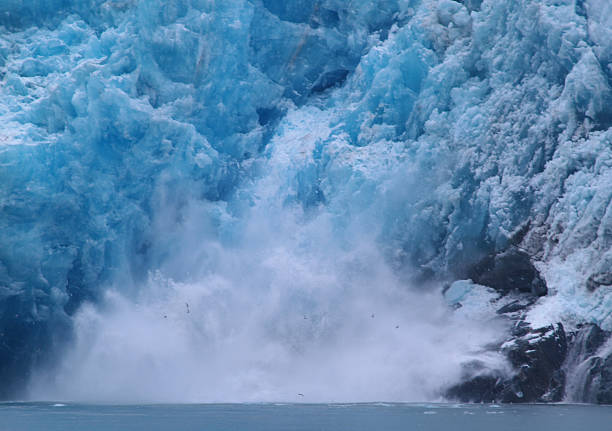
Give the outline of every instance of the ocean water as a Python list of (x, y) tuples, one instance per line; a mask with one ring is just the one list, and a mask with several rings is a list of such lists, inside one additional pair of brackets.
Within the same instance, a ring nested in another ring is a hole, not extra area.
[(106, 431), (110, 430), (239, 431), (407, 431), (415, 430), (434, 431), (450, 430), (457, 431), (532, 431), (570, 431), (609, 430), (612, 425), (612, 407), (589, 405), (489, 405), (467, 404), (402, 404), (394, 403), (348, 404), (234, 404), (148, 405), (107, 405), (44, 403), (6, 403), (0, 405), (0, 431), (44, 430), (49, 431), (61, 430)]

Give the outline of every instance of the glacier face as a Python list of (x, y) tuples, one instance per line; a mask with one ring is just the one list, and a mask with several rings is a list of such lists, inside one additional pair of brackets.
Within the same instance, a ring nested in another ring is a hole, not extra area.
[[(424, 280), (464, 278), (466, 268), (487, 253), (505, 248), (516, 229), (530, 226), (522, 245), (537, 261), (552, 293), (531, 310), (529, 318), (538, 323), (591, 321), (611, 330), (609, 286), (588, 293), (585, 285), (590, 275), (608, 272), (611, 263), (612, 99), (612, 8), (606, 0), (437, 1), (244, 0), (8, 1), (0, 4), (0, 119), (1, 232), (0, 253), (0, 305), (4, 341), (0, 346), (0, 376), (20, 387), (31, 369), (49, 361), (48, 349), (77, 338), (71, 364), (85, 361), (84, 376), (92, 352), (110, 353), (80, 341), (90, 333), (116, 334), (98, 311), (79, 311), (83, 302), (106, 303), (109, 288), (170, 316), (182, 305), (142, 296), (166, 284), (173, 293), (197, 286), (234, 313), (245, 312), (241, 298), (263, 298), (294, 314), (316, 315), (321, 333), (343, 325), (323, 322), (324, 309), (339, 307), (346, 322), (356, 308), (339, 306), (345, 297), (369, 303), (371, 292), (351, 272), (370, 282), (374, 293), (378, 285), (427, 284)], [(141, 329), (152, 325), (149, 317), (126, 318), (122, 306), (107, 316)], [(297, 275), (310, 266), (324, 278), (297, 282), (274, 265)], [(220, 336), (213, 325), (233, 326), (221, 317), (204, 330), (207, 340)], [(297, 331), (286, 318), (283, 332), (267, 338), (277, 342)], [(417, 303), (416, 297), (397, 302), (391, 292), (382, 303)], [(194, 306), (207, 298), (181, 293)], [(211, 353), (189, 351), (190, 362)], [(344, 262), (337, 271), (326, 267), (326, 261)], [(274, 321), (255, 316), (260, 328)], [(274, 355), (272, 351), (254, 361), (262, 364)], [(450, 372), (434, 385), (459, 376)], [(264, 339), (259, 331), (242, 337)], [(382, 396), (407, 397), (402, 391)]]

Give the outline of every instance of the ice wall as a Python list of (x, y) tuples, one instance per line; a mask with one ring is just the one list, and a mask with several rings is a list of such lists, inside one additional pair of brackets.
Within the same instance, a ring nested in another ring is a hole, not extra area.
[(70, 317), (83, 300), (97, 300), (101, 286), (113, 282), (132, 287), (171, 253), (156, 241), (152, 219), (168, 213), (170, 227), (182, 218), (181, 208), (193, 199), (221, 203), (206, 215), (214, 226), (217, 213), (233, 213), (223, 205), (231, 200), (237, 185), (253, 175), (254, 161), (268, 141), (277, 120), (290, 107), (341, 83), (371, 43), (370, 34), (387, 28), (399, 6), (384, 2), (353, 10), (342, 8), (342, 3), (285, 5), (273, 2), (30, 2), (3, 2), (0, 10), (3, 24), (1, 52), (2, 78), (2, 201), (2, 244), (3, 326), (7, 328), (1, 361), (4, 382), (25, 374), (33, 361), (43, 360), (54, 336), (65, 337)]
[[(584, 288), (589, 275), (606, 271), (610, 262), (610, 165), (612, 133), (611, 9), (607, 1), (371, 1), (299, 0), (55, 1), (9, 1), (0, 4), (0, 120), (0, 179), (0, 303), (4, 342), (0, 344), (0, 373), (3, 379), (25, 379), (32, 363), (46, 360), (49, 346), (70, 337), (73, 315), (84, 301), (100, 301), (108, 285), (135, 299), (150, 287), (150, 273), (158, 270), (178, 283), (200, 281), (223, 262), (210, 249), (247, 248), (251, 218), (276, 219), (281, 214), (300, 214), (296, 224), (279, 237), (289, 242), (293, 235), (331, 235), (338, 251), (326, 256), (333, 260), (364, 242), (373, 244), (403, 283), (462, 275), (464, 268), (489, 251), (504, 247), (511, 233), (529, 221), (531, 227), (524, 244), (541, 263), (553, 294), (533, 317), (535, 322), (567, 317), (592, 320), (607, 325), (607, 287), (589, 295)], [(325, 243), (305, 240), (294, 247), (312, 252)], [(323, 232), (304, 227), (322, 218), (330, 223)]]

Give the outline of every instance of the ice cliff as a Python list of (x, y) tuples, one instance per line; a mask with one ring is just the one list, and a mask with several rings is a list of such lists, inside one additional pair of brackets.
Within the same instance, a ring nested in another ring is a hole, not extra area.
[[(323, 243), (338, 256), (348, 256), (365, 243), (376, 250), (361, 255), (355, 274), (368, 266), (366, 256), (380, 256), (395, 283), (433, 292), (444, 282), (469, 278), (481, 259), (518, 247), (540, 274), (548, 293), (531, 301), (520, 321), (539, 329), (562, 322), (567, 330), (587, 322), (612, 331), (612, 3), (606, 0), (288, 0), (47, 0), (1, 0), (0, 13), (0, 396), (13, 397), (26, 387), (32, 371), (61, 361), (64, 348), (74, 342), (74, 324), (84, 303), (99, 303), (110, 288), (135, 298), (159, 276), (182, 284), (232, 271), (233, 263), (219, 256), (245, 250), (276, 235), (283, 239), (266, 250), (292, 243), (292, 250), (311, 255)], [(320, 282), (345, 286), (334, 295), (351, 298), (349, 282), (332, 277)], [(259, 248), (239, 262), (261, 260)], [(328, 253), (309, 272), (323, 271)], [(379, 278), (370, 276), (368, 289), (376, 291)], [(487, 295), (473, 295), (475, 303), (489, 301)], [(288, 300), (310, 295), (297, 289)], [(251, 267), (262, 285), (271, 282)], [(281, 259), (274, 262), (300, 271)], [(231, 283), (248, 283), (248, 275)]]

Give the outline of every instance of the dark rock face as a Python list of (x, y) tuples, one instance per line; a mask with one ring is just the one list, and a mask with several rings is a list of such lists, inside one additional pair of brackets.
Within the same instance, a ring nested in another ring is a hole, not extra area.
[(569, 373), (568, 391), (569, 401), (606, 404), (612, 404), (612, 351), (604, 346), (611, 333), (603, 330), (595, 324), (587, 324), (582, 326), (571, 336), (572, 345), (566, 367)]
[(446, 394), (447, 398), (467, 402), (510, 402), (515, 403), (561, 401), (564, 395), (565, 375), (562, 367), (567, 354), (567, 338), (562, 324), (558, 323), (547, 327), (535, 329), (528, 329), (520, 324), (516, 336), (505, 343), (501, 347), (501, 351), (505, 353), (516, 373), (511, 377), (505, 376), (500, 372), (492, 371), (468, 378), (461, 383), (450, 388)]
[(450, 388), (446, 394), (447, 398), (463, 402), (482, 403), (489, 403), (496, 402), (505, 389), (505, 382), (503, 377), (494, 375), (484, 375), (474, 377)]
[(562, 369), (567, 353), (567, 339), (562, 323), (557, 323), (556, 325), (533, 330), (522, 336), (511, 341), (506, 348), (506, 354), (511, 363), (518, 371), (517, 375), (512, 378), (512, 385), (516, 390), (505, 395), (503, 402), (562, 401), (565, 381), (565, 375)]
[(514, 323), (508, 340), (496, 348), (506, 356), (514, 372), (509, 375), (501, 370), (481, 369), (474, 368), (472, 364), (467, 364), (464, 369), (464, 377), (461, 383), (450, 388), (445, 394), (448, 398), (465, 402), (514, 402), (512, 403), (558, 401), (563, 400), (566, 376), (563, 367), (568, 351), (568, 340), (562, 323), (541, 328), (532, 328), (524, 319), (524, 315), (537, 300), (548, 293), (546, 283), (532, 262), (529, 254), (517, 246), (529, 228), (528, 224), (517, 235), (516, 240), (511, 241), (511, 246), (504, 251), (487, 256), (469, 270), (467, 275), (473, 282), (492, 288), (499, 293), (497, 315)]
[(599, 377), (599, 381), (596, 398), (597, 403), (604, 404), (612, 404), (612, 353), (603, 360), (598, 358), (599, 361), (595, 360), (593, 366), (591, 374), (593, 377), (593, 381)]
[(581, 402), (592, 403), (609, 404), (612, 402), (604, 395), (599, 394), (601, 386), (602, 358), (594, 356), (586, 360), (584, 366), (586, 369), (586, 377), (582, 388), (580, 388)]
[(597, 324), (586, 324), (581, 326), (577, 334), (573, 334), (572, 342), (577, 343), (581, 343), (581, 353), (585, 356), (593, 356), (603, 345), (610, 335), (610, 333), (601, 329)]
[[(510, 339), (500, 346), (499, 350), (505, 354), (515, 373), (509, 376), (498, 370), (491, 370), (480, 364), (469, 363), (464, 366), (464, 377), (461, 383), (450, 388), (445, 394), (447, 398), (464, 402), (498, 402), (513, 403), (536, 402), (556, 402), (563, 401), (608, 404), (612, 404), (612, 348), (607, 342), (611, 335), (610, 331), (605, 331), (595, 324), (584, 324), (579, 326), (577, 331), (566, 333), (561, 323), (542, 328), (532, 329), (524, 320), (517, 320)], [(505, 307), (513, 308), (517, 301), (513, 301)]]
[(492, 287), (503, 295), (505, 295), (513, 291), (529, 293), (535, 296), (543, 296), (547, 294), (547, 286), (540, 274), (531, 261), (530, 256), (516, 246), (513, 246), (500, 253), (487, 256), (471, 268), (468, 272), (468, 276), (476, 283)]
[(508, 314), (520, 312), (525, 310), (529, 308), (535, 301), (531, 298), (519, 298), (499, 308), (496, 312), (498, 314)]

